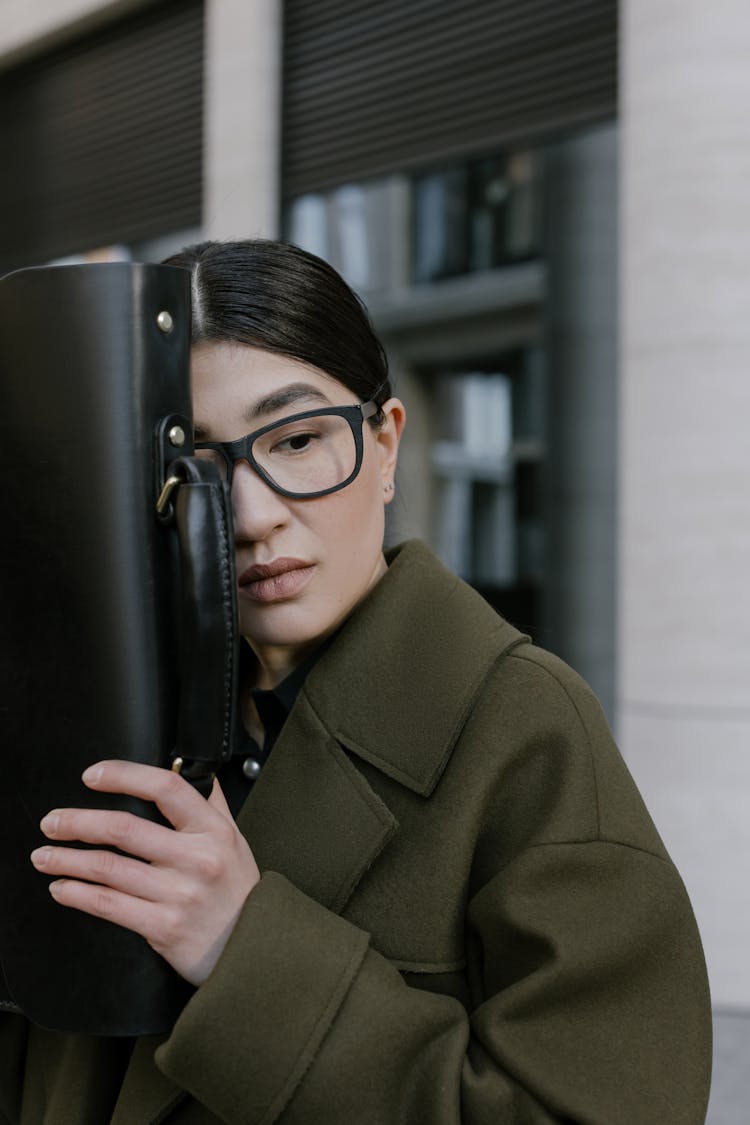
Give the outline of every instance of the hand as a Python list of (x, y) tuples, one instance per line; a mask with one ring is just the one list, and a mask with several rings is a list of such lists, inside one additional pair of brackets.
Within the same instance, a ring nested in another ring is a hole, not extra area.
[(235, 825), (217, 781), (207, 801), (174, 771), (131, 762), (110, 760), (86, 769), (82, 777), (87, 787), (102, 792), (125, 794), (153, 802), (173, 827), (153, 823), (131, 813), (109, 810), (55, 809), (41, 820), (41, 829), (50, 840), (82, 842), (116, 848), (128, 853), (125, 857), (112, 851), (43, 846), (31, 854), (32, 863), (41, 873), (65, 877), (49, 885), (56, 902), (114, 922), (143, 936), (182, 976), (197, 987), (208, 977), (222, 952), (247, 897), (261, 877), (249, 846)]

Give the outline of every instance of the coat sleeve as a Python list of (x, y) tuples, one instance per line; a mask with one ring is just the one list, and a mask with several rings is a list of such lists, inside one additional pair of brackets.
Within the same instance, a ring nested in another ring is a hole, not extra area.
[(155, 1059), (163, 1071), (229, 1125), (306, 1125), (324, 1120), (328, 1125), (394, 1125), (399, 1122), (434, 1125), (546, 1125), (555, 1121), (588, 1125), (702, 1125), (708, 1092), (708, 1012), (702, 954), (689, 902), (674, 867), (663, 857), (616, 843), (592, 841), (529, 847), (483, 885), (468, 904), (467, 925), (479, 977), (471, 986), (485, 998), (470, 1012), (455, 998), (407, 984), (399, 972), (371, 946), (366, 933), (304, 895), (282, 876), (268, 872), (253, 892), (215, 972), (188, 1005)]

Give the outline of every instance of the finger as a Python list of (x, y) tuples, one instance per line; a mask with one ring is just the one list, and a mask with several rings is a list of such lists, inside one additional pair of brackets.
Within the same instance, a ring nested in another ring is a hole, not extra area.
[(44, 846), (32, 852), (30, 858), (35, 868), (42, 873), (54, 876), (65, 876), (97, 884), (151, 901), (162, 900), (164, 895), (164, 874), (148, 864), (106, 851), (76, 849), (67, 847), (59, 848)]
[(98, 791), (125, 794), (153, 802), (172, 825), (178, 830), (197, 831), (204, 830), (210, 821), (211, 814), (207, 802), (188, 781), (172, 770), (124, 760), (106, 760), (89, 767), (82, 776), (84, 783), (90, 788)]
[(231, 822), (234, 823), (234, 819), (228, 805), (218, 778), (215, 778), (213, 784), (212, 791), (208, 798), (209, 805)]
[(56, 809), (47, 814), (40, 823), (40, 827), (45, 836), (56, 841), (76, 841), (115, 848), (130, 855), (154, 863), (171, 864), (179, 856), (182, 849), (175, 832), (171, 828), (157, 824), (125, 811), (81, 809)]
[(135, 932), (151, 943), (154, 936), (164, 929), (164, 908), (136, 897), (99, 885), (81, 882), (71, 879), (63, 879), (50, 884), (49, 891), (53, 898), (60, 904), (112, 922)]

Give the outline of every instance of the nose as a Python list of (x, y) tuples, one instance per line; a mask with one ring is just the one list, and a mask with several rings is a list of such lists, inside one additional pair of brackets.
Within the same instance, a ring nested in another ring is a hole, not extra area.
[(235, 538), (238, 541), (261, 541), (267, 538), (273, 531), (282, 527), (288, 522), (291, 514), (286, 499), (272, 489), (246, 461), (235, 463), (232, 479), (231, 491)]

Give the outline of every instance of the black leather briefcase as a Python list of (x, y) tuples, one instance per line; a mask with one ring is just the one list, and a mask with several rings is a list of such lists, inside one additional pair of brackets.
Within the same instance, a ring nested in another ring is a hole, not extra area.
[(189, 378), (190, 300), (188, 272), (174, 267), (114, 263), (28, 269), (0, 279), (0, 899), (0, 1007), (19, 1011), (43, 1027), (100, 1035), (137, 1035), (169, 1029), (190, 989), (140, 936), (55, 903), (46, 889), (50, 880), (31, 868), (29, 853), (45, 841), (38, 822), (51, 808), (76, 806), (125, 808), (156, 820), (160, 815), (148, 803), (90, 792), (79, 779), (86, 766), (107, 756), (177, 767), (205, 794), (218, 764), (230, 755), (236, 707), (237, 649), (233, 539), (227, 489), (210, 466), (193, 458)]

